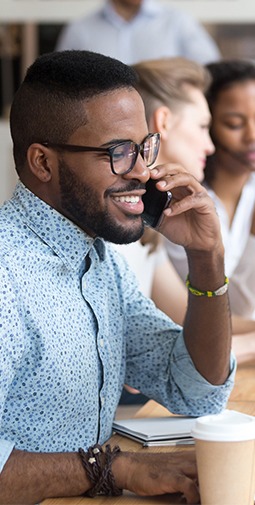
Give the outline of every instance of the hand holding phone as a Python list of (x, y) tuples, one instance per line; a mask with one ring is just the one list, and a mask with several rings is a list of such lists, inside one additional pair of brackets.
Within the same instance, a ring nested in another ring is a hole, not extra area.
[(172, 198), (172, 194), (170, 191), (162, 192), (157, 189), (156, 184), (156, 180), (150, 178), (146, 184), (146, 193), (142, 197), (144, 205), (144, 212), (142, 213), (142, 217), (145, 223), (152, 228), (156, 228), (160, 221), (163, 211), (169, 204)]

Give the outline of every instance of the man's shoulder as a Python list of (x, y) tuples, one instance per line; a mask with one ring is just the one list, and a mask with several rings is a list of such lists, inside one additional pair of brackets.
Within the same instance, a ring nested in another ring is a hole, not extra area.
[(80, 17), (75, 19), (70, 23), (68, 24), (69, 28), (71, 25), (73, 28), (78, 27), (89, 27), (94, 24), (99, 22), (103, 19), (102, 9), (98, 9)]
[(164, 5), (164, 3), (158, 11), (159, 15), (169, 20), (173, 23), (177, 20), (182, 19), (194, 19), (191, 13), (181, 8), (171, 5)]
[(13, 209), (10, 201), (6, 201), (0, 208), (0, 234), (1, 238), (2, 238), (9, 233), (10, 233), (10, 229), (14, 226), (15, 226), (15, 219), (13, 219), (13, 218), (15, 214), (15, 210)]
[(101, 33), (101, 25), (105, 26), (105, 22), (99, 10), (89, 14), (76, 19), (65, 25), (61, 32), (55, 48), (57, 51), (61, 51), (69, 49), (88, 49), (91, 43), (91, 38), (94, 34), (95, 31)]
[(15, 246), (16, 243), (22, 244), (26, 226), (22, 221), (21, 217), (10, 201), (4, 203), (0, 209), (0, 256), (2, 257), (8, 250), (12, 250)]

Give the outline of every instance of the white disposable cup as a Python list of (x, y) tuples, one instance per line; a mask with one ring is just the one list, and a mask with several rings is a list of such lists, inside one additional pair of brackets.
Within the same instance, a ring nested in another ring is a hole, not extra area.
[(226, 410), (220, 414), (201, 417), (197, 419), (194, 427), (191, 433), (195, 440), (196, 455), (198, 472), (199, 487), (202, 505), (254, 505), (255, 483), (255, 417), (230, 410)]

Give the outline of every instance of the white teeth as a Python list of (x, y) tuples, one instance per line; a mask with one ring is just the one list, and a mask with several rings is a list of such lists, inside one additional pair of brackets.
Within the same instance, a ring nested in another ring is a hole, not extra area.
[(114, 199), (122, 203), (126, 202), (127, 203), (133, 203), (135, 204), (139, 202), (140, 198), (139, 196), (122, 196), (120, 197), (115, 197)]

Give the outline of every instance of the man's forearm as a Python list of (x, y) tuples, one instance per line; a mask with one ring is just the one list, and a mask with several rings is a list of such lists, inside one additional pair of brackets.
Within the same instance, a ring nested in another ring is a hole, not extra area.
[[(188, 307), (184, 325), (184, 336), (187, 348), (196, 367), (203, 377), (213, 384), (220, 384), (224, 383), (228, 376), (229, 372), (231, 341), (231, 320), (228, 296), (227, 292), (220, 296), (209, 297), (203, 296), (196, 296), (189, 292)], [(225, 277), (223, 255), (223, 251), (216, 248), (214, 252), (196, 252), (188, 253), (189, 269), (189, 278), (192, 285), (202, 291), (214, 291), (224, 284)]]
[(36, 453), (14, 450), (5, 465), (0, 477), (0, 504), (3, 505), (15, 504), (20, 505), (28, 505), (38, 503), (49, 497), (76, 496), (81, 495), (87, 491), (91, 486), (84, 470), (78, 453)]
[[(87, 478), (78, 453), (70, 453), (38, 454), (19, 451), (13, 451), (0, 477), (0, 505), (33, 505), (49, 497), (78, 496), (86, 492), (91, 486)], [(188, 503), (196, 503), (200, 500), (197, 485), (197, 472), (194, 451), (186, 453), (134, 453), (120, 452), (112, 463), (111, 467), (116, 486), (120, 489), (127, 489), (141, 496), (149, 496), (180, 492), (184, 495)]]

